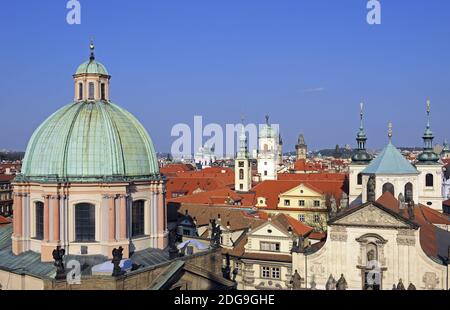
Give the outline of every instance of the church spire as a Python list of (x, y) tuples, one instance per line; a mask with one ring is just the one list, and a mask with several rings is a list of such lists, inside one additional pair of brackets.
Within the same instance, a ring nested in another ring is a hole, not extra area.
[(433, 141), (434, 137), (433, 133), (431, 129), (430, 121), (431, 105), (430, 100), (427, 100), (426, 107), (427, 119), (427, 123), (424, 134), (422, 138), (424, 143), (423, 152), (419, 155), (418, 160), (419, 158), (419, 162), (426, 163), (431, 163), (436, 162), (439, 160), (439, 156), (433, 152)]
[(364, 113), (363, 108), (364, 106), (362, 102), (360, 104), (360, 125), (359, 130), (356, 137), (357, 145), (356, 153), (352, 156), (352, 162), (357, 163), (365, 163), (369, 162), (372, 158), (370, 154), (367, 153), (365, 144), (366, 144), (367, 139), (366, 134), (364, 128), (363, 119)]

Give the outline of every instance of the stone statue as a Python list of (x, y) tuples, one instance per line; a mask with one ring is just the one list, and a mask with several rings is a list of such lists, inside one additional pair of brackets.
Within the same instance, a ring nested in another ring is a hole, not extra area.
[(396, 286), (397, 285), (393, 284), (392, 290), (397, 290)]
[(367, 252), (367, 263), (368, 263), (376, 259), (375, 255), (375, 251), (373, 249)]
[(227, 252), (225, 256), (226, 258), (226, 266), (222, 269), (223, 277), (226, 279), (231, 280), (231, 273), (230, 260), (230, 256)]
[(221, 233), (221, 229), (219, 224), (217, 224), (215, 219), (211, 220), (210, 219), (211, 227), (211, 247), (214, 248), (220, 248), (221, 246), (220, 241)]
[(326, 290), (336, 290), (336, 281), (332, 275), (331, 273), (327, 281), (325, 286), (326, 288)]
[(176, 258), (180, 256), (179, 254), (179, 250), (176, 245), (177, 235), (176, 229), (173, 229), (169, 231), (169, 241), (168, 239), (169, 245), (169, 257), (171, 260)]
[(375, 192), (376, 186), (375, 178), (372, 176), (371, 176), (368, 181), (367, 186), (367, 200), (370, 202), (374, 202), (376, 198)]
[(337, 205), (336, 200), (333, 194), (330, 199), (330, 213), (331, 217), (334, 217), (336, 215), (337, 211)]
[(416, 290), (416, 288), (414, 284), (410, 283), (407, 289), (408, 290)]
[(412, 200), (408, 202), (408, 215), (410, 220), (414, 220), (415, 218), (414, 210), (415, 204), (413, 200)]
[(232, 272), (232, 281), (235, 282), (236, 282), (236, 278), (238, 274), (239, 270), (238, 272), (238, 268), (235, 267)]
[(123, 257), (123, 249), (121, 246), (118, 248), (114, 248), (112, 251), (112, 256), (113, 256), (112, 260), (113, 266), (114, 264), (112, 276), (115, 277), (125, 274), (124, 270), (123, 272), (120, 266), (120, 263)]
[(301, 289), (301, 284), (303, 280), (297, 270), (295, 270), (294, 275), (293, 273), (292, 278), (290, 282), (292, 284), (292, 288), (293, 290), (297, 290)]
[(348, 286), (344, 276), (342, 273), (341, 276), (337, 282), (336, 285), (336, 290), (346, 290)]
[(294, 240), (291, 252), (299, 253), (303, 253), (305, 252), (305, 248), (304, 241), (305, 240), (303, 236), (299, 236), (298, 240)]
[(56, 274), (55, 279), (57, 280), (61, 280), (66, 279), (65, 266), (64, 268), (63, 258), (65, 254), (65, 250), (61, 248), (62, 247), (58, 245), (55, 250), (53, 250), (52, 254), (54, 261), (54, 266), (56, 266)]
[(397, 285), (397, 288), (395, 289), (400, 290), (405, 290), (405, 288), (403, 284), (402, 279), (399, 279), (399, 281)]
[(349, 204), (349, 198), (346, 192), (342, 192), (342, 195), (340, 205), (340, 210), (342, 210), (348, 208)]
[(398, 201), (399, 205), (398, 205), (400, 213), (404, 208), (405, 210), (405, 199), (402, 193), (401, 192), (398, 196)]

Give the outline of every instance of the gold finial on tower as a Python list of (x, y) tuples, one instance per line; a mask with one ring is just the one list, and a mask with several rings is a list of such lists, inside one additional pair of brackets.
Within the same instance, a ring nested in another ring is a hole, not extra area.
[(95, 46), (93, 40), (94, 39), (91, 39), (90, 44), (90, 60), (94, 60), (95, 58), (94, 52), (95, 48)]

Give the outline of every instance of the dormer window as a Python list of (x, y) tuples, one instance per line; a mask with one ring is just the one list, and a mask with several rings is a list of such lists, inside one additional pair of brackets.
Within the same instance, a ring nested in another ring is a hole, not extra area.
[(78, 83), (78, 98), (79, 100), (83, 100), (83, 83)]
[(95, 87), (93, 82), (89, 82), (89, 90), (88, 95), (89, 93), (88, 99), (90, 100), (94, 100), (95, 98), (94, 92), (95, 88)]

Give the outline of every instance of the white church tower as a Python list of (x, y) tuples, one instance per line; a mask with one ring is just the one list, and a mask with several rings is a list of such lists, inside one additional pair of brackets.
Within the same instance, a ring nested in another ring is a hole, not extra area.
[(442, 195), (442, 165), (440, 161), (439, 155), (433, 152), (433, 142), (434, 136), (430, 124), (430, 101), (427, 101), (427, 125), (423, 136), (424, 146), (422, 153), (418, 156), (418, 160), (415, 166), (420, 173), (419, 178), (419, 203), (426, 205), (442, 212), (442, 204), (443, 200)]
[(270, 180), (277, 180), (277, 169), (279, 165), (279, 151), (280, 147), (279, 138), (279, 134), (269, 123), (269, 116), (266, 116), (266, 122), (261, 128), (259, 134), (258, 141), (258, 145), (257, 166), (258, 172), (261, 181)]
[(366, 143), (367, 139), (363, 123), (363, 102), (360, 105), (360, 127), (356, 138), (357, 144), (357, 148), (355, 153), (352, 157), (352, 161), (349, 167), (349, 201), (350, 205), (360, 204), (362, 201), (362, 190), (363, 192), (362, 176), (361, 172), (365, 169), (372, 160), (372, 156), (366, 152)]
[(242, 126), (241, 133), (239, 139), (239, 149), (236, 156), (235, 163), (235, 191), (242, 192), (247, 192), (251, 189), (252, 183), (252, 174), (249, 154), (248, 149), (247, 137), (245, 133), (244, 120), (242, 120)]

